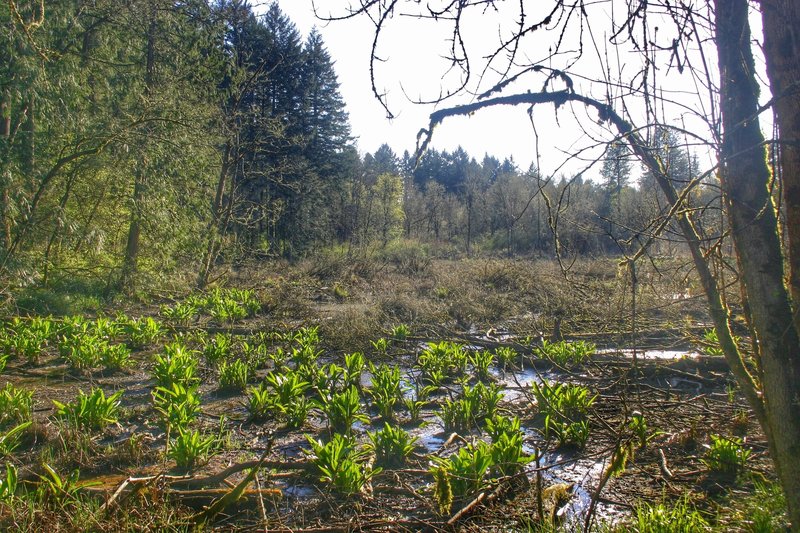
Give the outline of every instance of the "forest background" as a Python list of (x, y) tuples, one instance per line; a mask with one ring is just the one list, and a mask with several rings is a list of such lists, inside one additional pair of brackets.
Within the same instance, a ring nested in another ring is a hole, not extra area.
[[(610, 143), (599, 163), (601, 178), (593, 181), (577, 175), (541, 176), (535, 166), (520, 170), (512, 158), (428, 149), (417, 163), (412, 152), (396, 153), (385, 143), (375, 153), (358, 154), (333, 62), (318, 31), (303, 37), (276, 2), (257, 13), (247, 2), (55, 2), (41, 5), (36, 2), (3, 7), (0, 146), (0, 272), (6, 297), (23, 294), (29, 306), (59, 307), (30, 296), (54, 289), (99, 297), (169, 284), (204, 287), (229, 266), (266, 258), (299, 259), (325, 250), (353, 257), (419, 254), (454, 257), (478, 254), (560, 256), (620, 254), (636, 248), (651, 226), (668, 212), (670, 205), (657, 190), (653, 176), (638, 164), (625, 143)], [(652, 136), (672, 180), (686, 183), (698, 170), (687, 140), (666, 127)], [(691, 204), (719, 213), (702, 219), (709, 240), (724, 231), (718, 184), (712, 174), (692, 190)], [(667, 231), (653, 249), (655, 254), (673, 253), (679, 245)]]

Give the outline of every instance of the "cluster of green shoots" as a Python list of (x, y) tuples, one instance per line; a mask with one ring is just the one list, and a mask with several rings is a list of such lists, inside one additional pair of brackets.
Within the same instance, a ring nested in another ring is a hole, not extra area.
[(457, 399), (446, 399), (441, 405), (438, 415), (442, 421), (445, 431), (466, 432), (473, 428), (479, 427), (485, 420), (494, 417), (498, 412), (499, 404), (503, 397), (500, 387), (494, 384), (487, 386), (479, 382), (472, 387), (464, 384), (462, 394)]
[(38, 363), (41, 355), (53, 339), (56, 332), (54, 321), (48, 317), (37, 317), (26, 319), (15, 317), (0, 329), (0, 370), (5, 367), (7, 360), (12, 357), (22, 358), (33, 364)]
[(438, 387), (448, 381), (452, 381), (463, 375), (466, 371), (469, 360), (469, 354), (464, 346), (450, 341), (442, 341), (438, 343), (431, 343), (418, 355), (416, 365), (421, 372), (422, 378), (432, 386)]
[(550, 342), (543, 340), (541, 346), (535, 348), (534, 351), (538, 357), (546, 359), (558, 366), (562, 367), (566, 367), (580, 364), (586, 361), (596, 350), (596, 346), (592, 343), (581, 341), (566, 341)]
[(93, 388), (89, 394), (79, 391), (75, 401), (66, 404), (53, 400), (56, 410), (56, 416), (64, 420), (74, 428), (90, 431), (97, 431), (117, 422), (121, 403), (120, 398), (124, 391), (120, 390), (107, 397), (101, 388)]
[(340, 494), (346, 496), (350, 496), (360, 493), (368, 482), (376, 475), (382, 471), (381, 467), (373, 468), (368, 463), (369, 452), (366, 448), (358, 446), (352, 438), (346, 435), (336, 433), (326, 444), (307, 435), (305, 435), (312, 449), (306, 453), (313, 456), (312, 461), (318, 471), (320, 481), (327, 484)]
[(642, 533), (669, 533), (677, 531), (688, 532), (709, 531), (709, 523), (689, 502), (688, 494), (671, 505), (662, 502), (652, 504), (644, 502), (638, 505), (635, 509), (630, 529), (635, 532)]
[(122, 331), (115, 322), (110, 322), (101, 318), (93, 323), (80, 320), (65, 320), (58, 337), (58, 349), (61, 356), (70, 367), (76, 370), (90, 370), (103, 366), (106, 370), (113, 371), (124, 369), (132, 365), (130, 348), (124, 343), (113, 344), (112, 342)]
[(222, 447), (222, 439), (220, 435), (208, 435), (192, 427), (200, 413), (201, 401), (198, 392), (200, 380), (198, 375), (199, 359), (199, 352), (188, 348), (182, 341), (177, 340), (164, 346), (162, 353), (156, 354), (152, 371), (156, 386), (152, 393), (154, 409), (159, 415), (161, 424), (166, 430), (166, 456), (174, 460), (178, 468), (188, 470), (205, 461)]
[(107, 371), (117, 371), (132, 366), (131, 350), (141, 348), (155, 341), (161, 334), (160, 325), (151, 318), (131, 319), (124, 315), (113, 318), (101, 316), (93, 320), (89, 320), (81, 316), (69, 316), (59, 320), (48, 317), (36, 317), (29, 319), (15, 318), (0, 330), (0, 371), (10, 357), (18, 357), (26, 359), (30, 364), (37, 364), (49, 346), (57, 346), (58, 353), (69, 366), (76, 370), (91, 370), (102, 368)]
[(532, 392), (540, 415), (544, 417), (545, 438), (555, 437), (559, 446), (572, 445), (582, 449), (585, 445), (589, 436), (588, 412), (596, 399), (586, 387), (567, 383), (551, 383), (544, 380), (541, 384), (534, 382), (532, 386)]
[(201, 315), (207, 315), (219, 323), (233, 323), (256, 315), (261, 309), (261, 303), (253, 290), (230, 288), (226, 289), (216, 288), (208, 292), (192, 295), (183, 302), (179, 302), (171, 306), (162, 306), (161, 315), (166, 319), (178, 325), (187, 325)]
[(702, 461), (712, 472), (726, 475), (735, 476), (745, 470), (751, 451), (743, 446), (743, 442), (741, 438), (735, 437), (726, 437), (718, 435), (710, 435), (711, 444), (708, 446)]
[(490, 443), (482, 441), (460, 448), (457, 453), (447, 458), (433, 457), (434, 465), (431, 470), (434, 480), (434, 495), (441, 514), (449, 513), (453, 503), (473, 495), (488, 485), (493, 479), (517, 474), (525, 465), (536, 458), (523, 453), (523, 439), (519, 419), (495, 415), (485, 421), (486, 430), (491, 439)]

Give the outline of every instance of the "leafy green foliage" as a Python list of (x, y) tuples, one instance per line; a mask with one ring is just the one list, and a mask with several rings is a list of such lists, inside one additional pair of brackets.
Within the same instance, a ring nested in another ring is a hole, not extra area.
[(130, 349), (124, 344), (111, 344), (107, 337), (98, 333), (87, 333), (81, 334), (65, 335), (60, 337), (58, 347), (61, 355), (70, 367), (76, 370), (91, 370), (101, 366), (110, 371), (118, 371), (129, 367), (133, 364), (131, 358)]
[(361, 385), (361, 376), (366, 364), (363, 354), (356, 352), (355, 353), (345, 354), (344, 359), (345, 364), (344, 369), (343, 382), (343, 386), (346, 387), (354, 386), (360, 389)]
[[(457, 453), (446, 459), (433, 457), (435, 464), (432, 470), (435, 476), (445, 482), (449, 483), (452, 495), (454, 500), (460, 499), (475, 493), (485, 486), (487, 475), (492, 464), (492, 457), (490, 445), (480, 440), (476, 445), (470, 444), (459, 449)], [(442, 470), (437, 476), (436, 470)], [(441, 492), (437, 488), (435, 492)], [(442, 501), (438, 503), (442, 507)]]
[(129, 348), (124, 344), (116, 344), (114, 345), (108, 345), (100, 352), (100, 364), (108, 371), (116, 371), (123, 370), (132, 366), (134, 363), (131, 358), (131, 353)]
[(288, 405), (300, 398), (310, 386), (309, 382), (303, 381), (299, 373), (291, 371), (283, 374), (277, 374), (271, 371), (265, 378), (265, 382), (275, 394), (279, 403), (283, 405)]
[[(253, 290), (231, 288), (227, 289), (216, 288), (206, 293), (193, 295), (184, 304), (191, 309), (195, 309), (200, 313), (206, 313), (219, 323), (233, 323), (253, 316), (261, 310), (261, 305)], [(188, 309), (181, 309), (184, 314), (188, 314)]]
[(463, 375), (466, 370), (468, 361), (468, 354), (464, 346), (448, 341), (442, 341), (438, 343), (430, 343), (427, 348), (420, 353), (417, 359), (417, 365), (422, 372), (424, 377), (432, 384), (437, 386), (441, 384), (444, 379), (452, 379)]
[(191, 322), (198, 314), (198, 309), (192, 302), (179, 302), (171, 306), (162, 306), (160, 311), (162, 316), (171, 323), (185, 326), (191, 323)]
[(233, 344), (233, 340), (231, 335), (223, 333), (216, 333), (212, 339), (205, 341), (202, 350), (204, 356), (207, 362), (212, 365), (216, 365), (230, 358), (232, 354)]
[(645, 502), (640, 503), (635, 510), (635, 515), (630, 526), (632, 531), (639, 533), (667, 533), (680, 532), (691, 533), (707, 531), (710, 525), (698, 511), (689, 505), (688, 496), (677, 501), (673, 506), (665, 503), (650, 504)]
[(66, 404), (53, 400), (57, 416), (66, 420), (72, 425), (77, 428), (91, 430), (100, 430), (109, 425), (117, 422), (118, 411), (121, 403), (119, 399), (124, 391), (120, 390), (107, 397), (101, 388), (93, 388), (88, 395), (82, 391), (78, 391), (78, 396), (75, 402)]
[(466, 432), (474, 425), (473, 421), (475, 418), (474, 407), (472, 403), (463, 398), (460, 398), (455, 400), (447, 399), (443, 402), (438, 413), (439, 418), (442, 420), (443, 426), (445, 431)]
[(162, 354), (156, 355), (155, 362), (152, 371), (158, 387), (169, 388), (174, 384), (179, 384), (185, 387), (192, 387), (198, 384), (200, 380), (197, 376), (198, 359), (196, 353), (180, 342), (174, 342), (165, 345)]
[(0, 391), (0, 430), (11, 424), (17, 424), (29, 421), (31, 420), (33, 397), (33, 392), (28, 390), (16, 387), (10, 383), (6, 383), (5, 388)]
[(223, 360), (218, 367), (219, 373), (219, 386), (220, 390), (229, 391), (240, 391), (245, 389), (250, 375), (250, 367), (243, 361), (238, 359), (229, 363)]
[(0, 457), (10, 456), (19, 445), (21, 434), (32, 424), (31, 420), (20, 424), (0, 434)]
[(156, 343), (160, 339), (163, 334), (163, 329), (160, 323), (150, 316), (136, 319), (131, 319), (124, 322), (123, 330), (128, 339), (126, 342), (131, 349), (141, 349)]
[(476, 377), (481, 381), (490, 381), (490, 369), (495, 361), (495, 355), (486, 349), (481, 351), (477, 351), (469, 356), (469, 362), (472, 367)]
[(367, 463), (367, 452), (356, 448), (355, 443), (349, 438), (340, 434), (334, 434), (331, 440), (325, 444), (306, 435), (314, 456), (313, 462), (319, 472), (321, 481), (330, 484), (335, 491), (346, 496), (350, 496), (360, 493), (364, 487), (373, 476), (381, 472), (380, 468), (372, 469)]
[(404, 324), (400, 324), (393, 327), (390, 334), (391, 338), (398, 342), (402, 342), (406, 340), (409, 336), (411, 332), (409, 327)]
[(713, 472), (724, 474), (735, 475), (745, 470), (751, 451), (743, 446), (742, 439), (737, 437), (725, 437), (717, 435), (710, 435), (711, 443), (701, 461)]
[(194, 387), (187, 387), (178, 383), (174, 383), (169, 387), (157, 386), (152, 393), (154, 408), (159, 415), (164, 426), (170, 428), (186, 428), (196, 419), (200, 412), (201, 401)]
[(703, 342), (701, 346), (701, 350), (705, 355), (720, 356), (724, 355), (723, 351), (720, 345), (716, 330), (712, 328), (704, 331), (703, 336)]
[(368, 391), (373, 403), (378, 410), (380, 415), (384, 421), (392, 421), (394, 418), (394, 410), (395, 406), (403, 401), (403, 393), (401, 388), (400, 369), (396, 366), (391, 367), (385, 364), (376, 367), (371, 362), (369, 365), (372, 376), (372, 383)]
[(374, 350), (380, 355), (386, 355), (389, 346), (389, 342), (387, 338), (383, 337), (371, 342)]
[(638, 441), (639, 447), (641, 449), (645, 448), (651, 439), (659, 433), (657, 432), (652, 432), (649, 430), (647, 422), (643, 414), (637, 411), (634, 411), (631, 416), (628, 426)]
[(73, 470), (68, 476), (64, 477), (60, 476), (51, 466), (45, 463), (41, 466), (45, 471), (44, 475), (39, 476), (41, 481), (37, 490), (37, 496), (40, 501), (45, 504), (50, 504), (57, 508), (62, 508), (68, 502), (74, 501), (78, 500), (80, 492), (83, 488), (98, 484), (92, 481), (80, 482), (80, 471), (77, 469)]
[(5, 354), (24, 358), (31, 363), (38, 363), (40, 356), (56, 332), (52, 319), (48, 317), (34, 317), (27, 321), (15, 316), (2, 330), (0, 334), (0, 344)]
[(513, 348), (505, 346), (495, 348), (495, 353), (499, 366), (504, 369), (512, 368), (516, 368), (516, 362), (520, 355)]
[(257, 387), (251, 387), (248, 389), (246, 406), (249, 416), (252, 421), (263, 421), (278, 408), (275, 397), (263, 382)]
[(408, 432), (401, 428), (386, 423), (383, 429), (375, 432), (368, 433), (368, 437), (370, 441), (369, 449), (376, 454), (376, 464), (384, 468), (399, 468), (405, 465), (408, 457), (414, 450), (417, 437), (412, 437)]
[(333, 434), (343, 434), (350, 435), (353, 423), (358, 421), (363, 422), (369, 422), (368, 416), (362, 412), (362, 408), (357, 388), (351, 386), (342, 392), (323, 397), (318, 403), (319, 407), (327, 417), (329, 430)]
[(472, 388), (465, 386), (461, 397), (454, 400), (448, 399), (443, 402), (438, 414), (443, 423), (445, 431), (465, 432), (480, 425), (486, 419), (495, 417), (499, 403), (503, 396), (499, 387), (495, 385), (487, 386), (480, 382)]
[(303, 377), (311, 382), (318, 396), (321, 397), (343, 391), (343, 385), (345, 372), (344, 368), (334, 363), (329, 363), (320, 367), (315, 364), (311, 363), (299, 366), (298, 372), (303, 375)]
[(217, 446), (217, 439), (215, 435), (209, 435), (205, 436), (196, 430), (191, 431), (183, 428), (179, 428), (178, 434), (170, 443), (167, 455), (171, 459), (175, 460), (178, 468), (184, 470), (188, 470), (193, 468), (198, 464), (205, 461), (215, 450)]
[(541, 346), (534, 350), (539, 357), (547, 359), (559, 366), (563, 367), (580, 364), (586, 361), (591, 355), (595, 353), (596, 347), (593, 343), (589, 343), (584, 341), (560, 341), (551, 343), (544, 339)]
[(249, 389), (247, 407), (252, 420), (264, 420), (270, 415), (286, 421), (287, 427), (292, 428), (302, 427), (313, 404), (303, 395), (310, 386), (308, 382), (304, 381), (298, 372), (290, 371), (283, 374), (269, 373), (262, 384), (257, 387)]
[[(490, 449), (494, 473), (499, 476), (508, 476), (515, 475), (521, 472), (524, 465), (532, 461), (536, 457), (526, 455), (523, 451), (523, 435), (519, 427), (519, 420), (515, 418), (510, 424), (506, 425), (498, 423), (498, 417), (494, 417), (496, 424), (493, 429), (492, 442)], [(490, 419), (487, 424), (491, 423)]]
[(414, 382), (413, 396), (404, 397), (403, 402), (410, 415), (410, 422), (415, 423), (420, 422), (422, 409), (428, 405), (429, 403), (428, 399), (431, 393), (435, 391), (435, 388), (431, 386), (421, 386), (418, 382)]
[(580, 448), (584, 447), (589, 435), (589, 426), (586, 417), (597, 396), (590, 396), (590, 391), (582, 386), (565, 383), (550, 383), (544, 381), (540, 384), (533, 382), (532, 389), (540, 414), (544, 416), (545, 436), (555, 435), (560, 445), (572, 444)]
[(11, 463), (6, 463), (5, 468), (5, 475), (0, 478), (0, 502), (10, 502), (15, 496), (18, 484), (17, 468)]

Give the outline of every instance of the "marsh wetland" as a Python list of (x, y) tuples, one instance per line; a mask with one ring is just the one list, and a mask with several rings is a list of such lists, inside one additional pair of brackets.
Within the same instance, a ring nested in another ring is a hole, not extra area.
[[(32, 314), (7, 319), (2, 331), (1, 451), (6, 461), (0, 522), (7, 529), (53, 530), (264, 529), (274, 531), (407, 530), (654, 530), (660, 520), (702, 529), (747, 530), (747, 522), (729, 502), (730, 494), (754, 498), (775, 486), (764, 438), (737, 390), (704, 322), (701, 304), (665, 276), (640, 288), (638, 317), (626, 311), (631, 288), (610, 263), (586, 263), (569, 282), (552, 263), (473, 259), (459, 263), (432, 261), (409, 272), (402, 263), (343, 262), (329, 265), (277, 266), (269, 276), (248, 269), (231, 273), (224, 288), (116, 306), (91, 314), (60, 316)], [(781, 512), (764, 511), (764, 524), (779, 524)], [(608, 297), (586, 300), (581, 293), (600, 290)]]

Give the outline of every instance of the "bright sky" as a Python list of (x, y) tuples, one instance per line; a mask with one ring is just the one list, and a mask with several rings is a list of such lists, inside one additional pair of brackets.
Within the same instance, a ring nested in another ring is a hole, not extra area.
[[(376, 64), (376, 81), (379, 91), (384, 92), (395, 118), (391, 121), (372, 93), (369, 72), (371, 47), (375, 34), (374, 24), (365, 16), (328, 23), (315, 18), (311, 0), (277, 0), (281, 9), (304, 36), (316, 25), (334, 61), (342, 95), (348, 107), (351, 125), (361, 153), (372, 153), (385, 142), (400, 156), (404, 150), (415, 151), (417, 132), (428, 126), (428, 116), (435, 108), (431, 105), (417, 105), (411, 99), (436, 99), (441, 87), (453, 87), (459, 73), (448, 70), (448, 63), (442, 56), (447, 50), (448, 33), (442, 33), (443, 24), (396, 15), (385, 28), (378, 54), (382, 61)], [(591, 160), (602, 157), (602, 149), (596, 146), (614, 138), (579, 106), (576, 113), (566, 105), (556, 113), (551, 105), (543, 105), (534, 109), (535, 135), (525, 106), (487, 108), (470, 117), (449, 118), (437, 128), (431, 146), (440, 150), (452, 151), (460, 145), (473, 157), (479, 160), (487, 153), (501, 159), (511, 156), (523, 172), (534, 162), (545, 176), (583, 172)], [(658, 113), (670, 124), (697, 133), (696, 141), (711, 141), (710, 118), (716, 116), (702, 86), (706, 79), (701, 72), (667, 66), (671, 52), (667, 49), (658, 52), (660, 97)], [(569, 71), (588, 73), (597, 78), (604, 77), (597, 64), (623, 65), (615, 76), (622, 81), (622, 87), (611, 86), (612, 97), (620, 96), (637, 68), (635, 64), (625, 64), (631, 56), (624, 46), (614, 48), (607, 33), (594, 35), (592, 31), (608, 31), (615, 9), (625, 9), (625, 3), (611, 2), (593, 14), (598, 23), (582, 37), (586, 47), (581, 58), (581, 66)], [(515, 21), (496, 16), (489, 10), (461, 22), (470, 57), (479, 59), (495, 49), (501, 37), (516, 29)], [(544, 58), (552, 42), (531, 40), (529, 35), (518, 59), (528, 64), (548, 64)], [(576, 92), (603, 100), (608, 86), (574, 77)], [(625, 97), (625, 112), (631, 114), (634, 123), (643, 124), (644, 110), (641, 97)], [(529, 85), (509, 86), (503, 94), (541, 90), (541, 75), (522, 79)], [(345, 0), (316, 0), (317, 7), (341, 15), (349, 3)], [(526, 3), (527, 20), (542, 20), (545, 3)], [(703, 169), (714, 167), (713, 149), (696, 148)], [(670, 41), (674, 25), (667, 23), (657, 32), (661, 44)], [(713, 47), (706, 48), (711, 77), (715, 77)], [(469, 96), (444, 102), (445, 107), (469, 103)], [(758, 13), (751, 20), (756, 38), (760, 35)], [(589, 178), (598, 177), (600, 164), (583, 174)], [(577, 34), (564, 36), (565, 50), (576, 40)], [(480, 90), (486, 90), (494, 82), (490, 79)], [(769, 117), (762, 115), (762, 120), (768, 129)], [(695, 41), (688, 41), (689, 47), (696, 47)], [(626, 13), (616, 13), (618, 19)]]
[[(370, 48), (374, 35), (374, 26), (366, 17), (326, 24), (314, 17), (310, 0), (279, 0), (280, 9), (293, 21), (304, 37), (315, 24), (321, 33), (328, 50), (334, 60), (342, 95), (347, 104), (352, 129), (362, 153), (372, 153), (385, 142), (400, 156), (405, 149), (414, 152), (418, 130), (428, 125), (428, 115), (435, 107), (414, 104), (408, 98), (437, 96), (441, 76), (444, 71), (443, 64), (429, 51), (417, 28), (410, 36), (409, 26), (396, 19), (392, 21), (394, 34), (387, 37), (387, 44), (381, 56), (387, 60), (379, 77), (379, 89), (387, 91), (389, 104), (397, 118), (389, 121), (384, 110), (372, 94), (369, 73)], [(485, 153), (499, 158), (512, 157), (521, 170), (526, 170), (535, 158), (535, 137), (524, 105), (513, 108), (496, 108), (482, 111), (469, 118), (451, 118), (436, 129), (432, 146), (440, 150), (452, 151), (460, 145), (472, 156), (480, 161)], [(543, 170), (553, 170), (565, 158), (558, 152), (552, 152), (553, 146), (567, 151), (576, 137), (561, 134), (554, 121), (552, 107), (537, 112), (537, 129), (539, 133), (540, 153), (554, 153), (547, 161), (540, 161)], [(329, 4), (341, 8), (345, 3), (338, 0)], [(317, 6), (328, 4), (327, 0), (317, 0)], [(467, 103), (464, 99), (449, 104)]]

